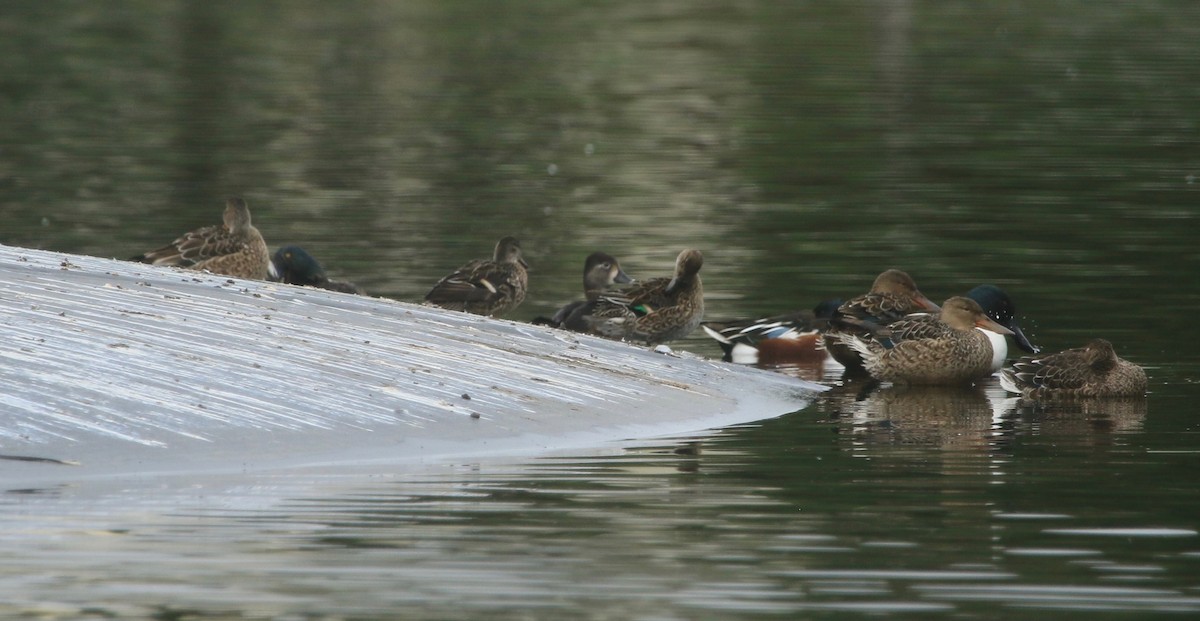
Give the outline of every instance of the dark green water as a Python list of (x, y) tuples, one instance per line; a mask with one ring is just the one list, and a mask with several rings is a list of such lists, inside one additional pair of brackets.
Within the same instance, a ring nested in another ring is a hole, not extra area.
[[(1009, 290), (1035, 343), (1056, 350), (1102, 335), (1150, 372), (1152, 394), (1144, 401), (1045, 411), (1018, 408), (989, 384), (979, 391), (881, 391), (861, 400), (837, 393), (802, 412), (704, 439), (697, 453), (687, 439), (614, 454), (447, 466), (416, 473), (328, 473), (235, 481), (220, 489), (167, 488), (151, 502), (138, 484), (91, 498), (81, 490), (0, 496), (0, 609), (7, 617), (107, 615), (170, 618), (548, 618), (643, 619), (817, 618), (1188, 618), (1200, 612), (1200, 449), (1196, 432), (1198, 228), (1200, 6), (1178, 2), (570, 2), (520, 0), (505, 2), (234, 2), (12, 3), (0, 16), (0, 243), (104, 256), (127, 257), (219, 219), (224, 195), (244, 195), (270, 245), (303, 244), (339, 276), (386, 297), (418, 300), (437, 278), (511, 233), (520, 237), (533, 268), (530, 297), (512, 318), (525, 321), (577, 296), (582, 258), (599, 248), (618, 256), (634, 277), (665, 275), (682, 247), (700, 248), (710, 317), (780, 312), (858, 293), (885, 267), (903, 267), (938, 301), (989, 281)], [(714, 357), (718, 348), (696, 335), (675, 346)]]

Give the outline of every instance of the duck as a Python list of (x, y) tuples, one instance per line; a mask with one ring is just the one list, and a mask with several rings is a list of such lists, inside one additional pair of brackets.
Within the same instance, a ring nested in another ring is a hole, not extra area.
[(213, 225), (193, 230), (182, 235), (166, 246), (132, 257), (131, 260), (154, 265), (167, 265), (207, 271), (215, 274), (248, 279), (265, 280), (269, 277), (270, 256), (268, 247), (259, 230), (252, 225), (251, 214), (245, 201), (238, 197), (229, 197), (226, 202), (222, 225)]
[(551, 317), (538, 317), (531, 323), (580, 332), (587, 332), (587, 323), (583, 318), (590, 314), (596, 300), (610, 288), (617, 284), (629, 284), (635, 281), (624, 272), (616, 258), (604, 252), (594, 252), (585, 259), (583, 274), (583, 282), (585, 299), (572, 302), (563, 306)]
[(1136, 397), (1146, 394), (1148, 381), (1144, 368), (1118, 357), (1110, 341), (1097, 337), (1081, 347), (1043, 356), (1026, 356), (1015, 361), (1000, 373), (1000, 386), (1008, 392), (1017, 393), (1026, 399), (1035, 400), (1059, 397)]
[(519, 241), (514, 236), (507, 236), (497, 241), (492, 259), (477, 259), (464, 264), (452, 273), (440, 279), (424, 297), (424, 304), (486, 316), (498, 317), (512, 311), (522, 303), (527, 293), (528, 280), (527, 263), (523, 258)]
[(840, 305), (829, 320), (829, 327), (822, 339), (830, 355), (846, 368), (844, 373), (849, 376), (863, 375), (867, 374), (860, 355), (853, 349), (843, 344), (842, 335), (866, 336), (870, 332), (868, 324), (878, 327), (887, 325), (909, 314), (924, 311), (937, 313), (940, 309), (937, 304), (921, 293), (912, 277), (904, 271), (897, 269), (888, 269), (878, 275), (868, 293), (855, 297)]
[(314, 287), (344, 293), (363, 294), (362, 289), (350, 282), (329, 279), (320, 263), (305, 250), (299, 246), (289, 245), (278, 249), (272, 257), (269, 267), (269, 280), (286, 284)]
[[(1010, 296), (998, 286), (990, 284), (983, 284), (971, 289), (965, 296), (977, 301), (989, 317), (1012, 332), (1012, 337), (1020, 349), (1032, 354), (1040, 353), (1040, 348), (1032, 344), (1019, 325), (1016, 316), (1016, 308)], [(993, 349), (992, 374), (1000, 371), (1008, 355), (1008, 345), (1006, 336), (990, 330), (985, 330), (984, 334), (989, 337)]]
[(616, 295), (601, 295), (582, 318), (589, 333), (613, 339), (643, 342), (648, 345), (658, 345), (688, 336), (702, 322), (704, 311), (703, 288), (699, 273), (703, 263), (703, 254), (697, 249), (684, 249), (677, 257), (673, 276), (656, 278), (640, 282)]
[(724, 361), (739, 364), (770, 366), (823, 362), (828, 356), (820, 335), (828, 326), (828, 321), (843, 303), (841, 298), (821, 301), (811, 312), (804, 310), (750, 320), (706, 321), (699, 326), (722, 347)]
[(960, 295), (945, 300), (938, 314), (916, 313), (891, 323), (885, 328), (873, 328), (870, 336), (842, 333), (836, 337), (860, 355), (865, 369), (875, 379), (894, 383), (942, 385), (965, 384), (990, 375), (993, 364), (993, 351), (991, 341), (982, 331), (989, 331), (1012, 336), (1012, 331), (989, 317), (975, 300)]

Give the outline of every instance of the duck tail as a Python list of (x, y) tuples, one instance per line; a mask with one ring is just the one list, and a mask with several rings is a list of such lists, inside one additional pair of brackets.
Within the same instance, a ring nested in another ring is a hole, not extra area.
[(561, 327), (561, 322), (549, 317), (541, 316), (536, 316), (531, 322), (532, 325), (549, 327), (553, 328), (557, 328)]
[(1024, 391), (1018, 386), (1015, 369), (1010, 368), (1006, 368), (1001, 370), (998, 377), (1001, 388), (1008, 392), (1013, 393), (1020, 394)]
[(700, 327), (704, 330), (707, 335), (716, 341), (723, 351), (723, 361), (728, 362), (733, 362), (734, 349), (737, 344), (717, 330), (712, 328), (707, 325), (702, 323)]
[(860, 355), (864, 362), (872, 360), (878, 356), (878, 351), (870, 347), (869, 343), (862, 337), (850, 334), (834, 334), (834, 338)]
[(733, 341), (717, 330), (711, 327), (706, 323), (702, 323), (701, 327), (709, 336), (723, 345), (731, 345)]

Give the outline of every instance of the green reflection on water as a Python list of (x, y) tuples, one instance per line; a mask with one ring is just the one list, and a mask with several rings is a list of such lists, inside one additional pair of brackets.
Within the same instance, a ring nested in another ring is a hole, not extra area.
[[(337, 277), (354, 280), (375, 294), (416, 301), (440, 276), (469, 259), (486, 255), (501, 235), (518, 234), (533, 266), (530, 297), (513, 318), (528, 319), (578, 296), (580, 264), (593, 249), (609, 251), (638, 279), (666, 274), (682, 247), (702, 248), (709, 314), (714, 317), (776, 313), (862, 292), (885, 267), (903, 267), (937, 300), (991, 281), (1010, 290), (1024, 316), (1021, 323), (1039, 345), (1056, 350), (1102, 334), (1122, 355), (1151, 367), (1153, 396), (1134, 426), (1115, 420), (1037, 421), (1038, 429), (1060, 430), (1071, 445), (1121, 432), (1150, 448), (1187, 448), (1200, 364), (1195, 348), (1196, 199), (1200, 167), (1195, 60), (1200, 52), (1200, 6), (1187, 3), (960, 2), (798, 3), (772, 2), (516, 2), (233, 2), (10, 3), (0, 22), (0, 243), (105, 256), (127, 257), (192, 228), (217, 222), (225, 194), (245, 195), (269, 244), (303, 244)], [(964, 490), (977, 505), (937, 510), (983, 556), (987, 534), (967, 524), (988, 516), (986, 486), (989, 421), (976, 396), (950, 401), (962, 425), (834, 426), (845, 437), (876, 443), (874, 459), (895, 459), (882, 487), (846, 478), (847, 492), (824, 487), (826, 512), (853, 515), (864, 494), (892, 488), (871, 518), (906, 509), (905, 526), (919, 529), (930, 509), (895, 480), (950, 453), (950, 470), (974, 472)], [(1056, 479), (1048, 465), (1096, 473), (1106, 448), (1073, 450), (1059, 462), (1041, 461), (1056, 444), (1013, 455), (1030, 473), (1012, 510), (1045, 510), (1060, 484), (1085, 485), (1073, 509), (1085, 511), (1111, 490), (1077, 478)], [(794, 436), (746, 434), (758, 460), (747, 477), (778, 476), (791, 496), (818, 474), (793, 462)], [(1177, 499), (1196, 490), (1181, 482), (1145, 520), (1176, 525), (1194, 505)], [(1119, 498), (1177, 474), (1157, 463), (1136, 473)], [(826, 402), (832, 420), (879, 403)], [(849, 469), (857, 443), (821, 446)], [(679, 346), (712, 356), (718, 349), (696, 335)], [(879, 535), (874, 523), (848, 518), (845, 528)], [(788, 432), (828, 432), (803, 425)]]

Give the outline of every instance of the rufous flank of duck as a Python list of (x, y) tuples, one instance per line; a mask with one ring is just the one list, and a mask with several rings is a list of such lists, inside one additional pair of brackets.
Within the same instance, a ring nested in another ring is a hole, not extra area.
[(492, 259), (479, 259), (468, 262), (437, 282), (424, 298), (425, 303), (450, 310), (457, 310), (485, 316), (501, 316), (513, 310), (523, 302), (527, 292), (528, 281), (527, 264), (523, 258), (520, 243), (515, 237), (507, 236), (497, 242)]
[(269, 280), (294, 285), (305, 286), (352, 294), (363, 294), (363, 290), (353, 283), (328, 278), (323, 266), (303, 248), (293, 245), (280, 247), (272, 256), (269, 268)]
[(532, 323), (557, 328), (562, 328), (578, 332), (586, 332), (588, 327), (584, 317), (591, 313), (591, 309), (598, 297), (617, 284), (628, 284), (635, 282), (623, 270), (615, 257), (603, 252), (594, 252), (585, 259), (583, 274), (584, 299), (565, 304), (551, 318), (541, 317), (535, 318)]
[(820, 335), (828, 326), (828, 320), (843, 302), (839, 299), (821, 301), (812, 311), (801, 311), (748, 320), (706, 321), (701, 324), (701, 328), (722, 347), (724, 361), (740, 364), (755, 364), (765, 366), (776, 366), (824, 362), (828, 355)]
[[(838, 300), (828, 300), (819, 304), (812, 312), (802, 311), (750, 321), (736, 321), (723, 323), (705, 322), (701, 327), (723, 347), (725, 360), (739, 363), (772, 366), (823, 361), (827, 354), (819, 336), (828, 326), (829, 320), (842, 302)], [(1035, 354), (1040, 350), (1029, 341), (1017, 322), (1015, 304), (1007, 293), (996, 285), (984, 284), (974, 288), (965, 295), (980, 304), (988, 316), (1013, 332), (1013, 338), (1022, 350)], [(999, 371), (1006, 359), (1008, 350), (1007, 340), (1004, 335), (988, 330), (983, 333), (990, 338), (993, 348), (992, 372)]]
[(204, 227), (185, 233), (166, 246), (135, 256), (130, 260), (157, 265), (168, 265), (208, 271), (212, 273), (241, 278), (263, 280), (268, 279), (270, 266), (270, 253), (261, 233), (252, 225), (250, 212), (245, 201), (237, 197), (227, 198), (222, 224)]
[(619, 339), (655, 345), (683, 338), (693, 331), (703, 321), (704, 307), (703, 288), (699, 273), (703, 263), (703, 255), (699, 250), (687, 249), (678, 254), (673, 276), (641, 281), (617, 295), (603, 295), (598, 298), (588, 314), (582, 316), (590, 333), (613, 339)]
[(866, 370), (877, 380), (906, 384), (959, 384), (968, 383), (991, 374), (993, 362), (993, 348), (985, 330), (1010, 335), (1011, 331), (988, 316), (977, 302), (970, 298), (957, 296), (946, 300), (938, 314), (926, 313), (913, 314), (879, 329), (870, 336), (844, 334), (837, 337), (861, 356)]
[[(1016, 308), (1011, 298), (1005, 291), (994, 285), (984, 284), (974, 288), (965, 295), (978, 303), (989, 317), (1012, 332), (1012, 337), (1021, 349), (1030, 353), (1039, 353), (1040, 349), (1031, 343), (1022, 330), (1016, 318)], [(992, 373), (997, 372), (1002, 368), (1008, 354), (1008, 345), (1006, 336), (989, 330), (984, 330), (984, 334), (990, 338), (993, 349)]]
[(1061, 397), (1134, 397), (1146, 394), (1148, 381), (1144, 368), (1118, 357), (1110, 341), (1098, 338), (1092, 340), (1082, 347), (1042, 356), (1027, 356), (1016, 360), (999, 374), (1001, 386), (1007, 391), (1020, 394), (1025, 398), (1034, 400)]
[(845, 374), (852, 376), (866, 374), (861, 357), (856, 351), (845, 345), (839, 337), (843, 335), (867, 336), (870, 326), (885, 326), (909, 314), (924, 311), (937, 312), (940, 308), (921, 292), (910, 275), (900, 269), (888, 269), (877, 276), (868, 293), (853, 298), (841, 305), (830, 319), (826, 334), (836, 338), (824, 338), (826, 347), (832, 357), (845, 367)]

